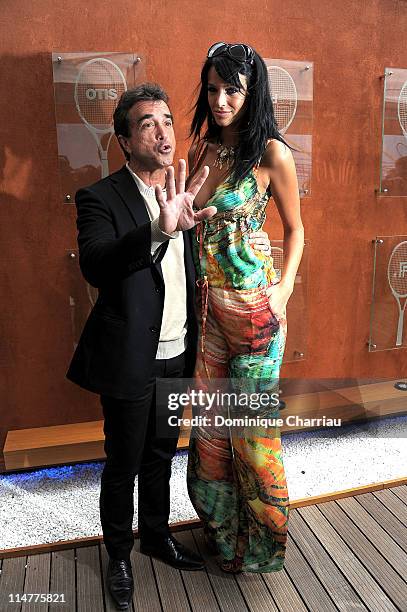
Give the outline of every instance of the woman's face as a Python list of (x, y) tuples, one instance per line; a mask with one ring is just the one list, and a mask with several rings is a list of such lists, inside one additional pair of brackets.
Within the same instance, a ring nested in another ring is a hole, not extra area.
[(235, 86), (229, 83), (225, 83), (220, 77), (212, 65), (208, 73), (208, 103), (215, 121), (219, 127), (226, 127), (234, 123), (242, 118), (245, 110), (245, 103), (247, 96), (247, 78), (243, 75), (239, 73), (239, 77), (243, 88), (240, 90)]

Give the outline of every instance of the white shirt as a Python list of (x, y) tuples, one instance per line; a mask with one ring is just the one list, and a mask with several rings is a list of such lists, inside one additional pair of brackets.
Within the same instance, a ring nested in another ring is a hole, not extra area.
[(127, 163), (126, 165), (144, 200), (151, 223), (151, 252), (153, 256), (157, 250), (165, 241), (169, 240), (169, 244), (161, 263), (165, 287), (164, 308), (159, 342), (156, 359), (169, 359), (181, 354), (186, 348), (187, 314), (187, 305), (186, 282), (184, 259), (184, 248), (183, 233), (178, 231), (171, 235), (165, 233), (159, 228), (158, 221), (160, 209), (155, 197), (155, 187), (146, 185), (131, 169)]

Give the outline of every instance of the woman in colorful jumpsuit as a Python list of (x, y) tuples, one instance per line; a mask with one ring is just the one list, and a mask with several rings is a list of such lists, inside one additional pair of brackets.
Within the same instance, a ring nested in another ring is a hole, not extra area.
[[(278, 415), (278, 379), (286, 341), (286, 305), (292, 291), (304, 244), (304, 232), (301, 220), (297, 178), (291, 151), (278, 131), (269, 90), (266, 67), (261, 57), (248, 45), (217, 43), (209, 49), (201, 75), (201, 84), (191, 128), (194, 141), (189, 154), (189, 167), (191, 176), (204, 164), (210, 166), (210, 174), (195, 201), (196, 208), (212, 205), (217, 207), (217, 214), (197, 227), (194, 256), (197, 273), (200, 334), (195, 380), (197, 388), (208, 389), (210, 380), (229, 379), (233, 389), (252, 397), (253, 392), (266, 393), (275, 400), (257, 412), (246, 408), (249, 417), (261, 416), (260, 425), (234, 426), (234, 415), (241, 414), (237, 408), (228, 408), (227, 414), (232, 420), (226, 428), (213, 425), (214, 415), (224, 413), (224, 406), (212, 406), (211, 423), (194, 427), (191, 433), (188, 467), (188, 491), (195, 510), (203, 523), (208, 544), (219, 554), (222, 570), (229, 572), (269, 572), (283, 569), (287, 536), (289, 500), (283, 462), (279, 427), (268, 424)], [(266, 207), (272, 194), (284, 228), (284, 262), (279, 279), (273, 265), (273, 258), (253, 249), (249, 241), (250, 233), (261, 229), (266, 217)], [(206, 121), (206, 131), (203, 139), (200, 134)]]

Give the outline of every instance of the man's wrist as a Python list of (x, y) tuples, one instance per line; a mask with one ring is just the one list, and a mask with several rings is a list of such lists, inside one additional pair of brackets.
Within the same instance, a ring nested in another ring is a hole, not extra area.
[(176, 238), (178, 236), (179, 232), (178, 230), (174, 230), (174, 232), (170, 233), (166, 232), (161, 228), (160, 223), (160, 218), (159, 216), (156, 220), (157, 224), (157, 231), (162, 234), (162, 236), (166, 239), (172, 238)]
[(168, 234), (165, 232), (163, 232), (159, 226), (159, 219), (157, 218), (151, 222), (151, 254), (153, 255), (159, 247), (163, 244), (168, 240), (176, 238), (179, 234), (178, 230), (172, 234)]

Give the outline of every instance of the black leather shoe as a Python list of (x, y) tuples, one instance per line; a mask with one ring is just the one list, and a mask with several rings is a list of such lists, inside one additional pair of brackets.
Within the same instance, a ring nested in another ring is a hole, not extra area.
[(107, 587), (116, 605), (117, 609), (122, 610), (126, 610), (131, 604), (134, 586), (131, 563), (125, 560), (116, 560), (110, 558), (107, 571)]
[(181, 544), (171, 535), (148, 541), (142, 541), (140, 544), (140, 550), (143, 554), (155, 557), (180, 570), (200, 570), (204, 568), (205, 564), (204, 560), (198, 555)]

